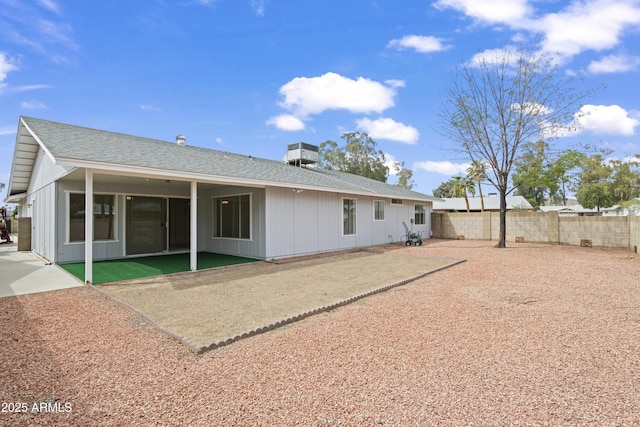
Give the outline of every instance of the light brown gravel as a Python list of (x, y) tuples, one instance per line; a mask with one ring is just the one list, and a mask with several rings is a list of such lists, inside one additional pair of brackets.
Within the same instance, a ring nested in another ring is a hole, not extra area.
[(293, 319), (297, 316), (324, 308), (332, 308), (345, 301), (462, 261), (439, 257), (398, 254), (397, 249), (403, 247), (397, 245), (384, 252), (362, 251), (325, 256), (282, 264), (259, 262), (195, 272), (132, 280), (97, 287), (102, 291), (130, 305), (174, 333), (197, 351), (256, 330)]
[(6, 410), (10, 403), (50, 402), (49, 408), (61, 407), (61, 413), (0, 413), (0, 425), (308, 425), (312, 426), (393, 425), (639, 425), (640, 417), (640, 257), (630, 251), (514, 243), (507, 249), (492, 248), (494, 242), (429, 240), (422, 248), (407, 248), (402, 251), (464, 259), (468, 262), (324, 314), (196, 357), (134, 313), (90, 289), (82, 288), (0, 299), (0, 400)]

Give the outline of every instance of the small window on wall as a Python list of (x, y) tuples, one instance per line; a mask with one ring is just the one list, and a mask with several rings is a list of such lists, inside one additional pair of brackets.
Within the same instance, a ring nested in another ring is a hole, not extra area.
[(391, 200), (391, 204), (394, 205), (403, 205), (403, 200), (401, 199), (396, 199), (392, 198)]
[(214, 198), (214, 237), (245, 239), (250, 239), (251, 234), (250, 225), (251, 199), (249, 194), (241, 195), (218, 197)]
[(376, 201), (378, 200), (374, 201), (374, 220), (384, 220), (384, 209), (385, 205), (384, 201)]
[(343, 199), (343, 235), (356, 235), (356, 199)]
[[(94, 241), (101, 240), (115, 240), (115, 195), (94, 195), (93, 211), (94, 217)], [(85, 241), (85, 194), (71, 193), (69, 196), (69, 242), (81, 242)]]
[(421, 204), (416, 204), (415, 207), (415, 211), (414, 224), (419, 225), (425, 225), (426, 223), (426, 206)]

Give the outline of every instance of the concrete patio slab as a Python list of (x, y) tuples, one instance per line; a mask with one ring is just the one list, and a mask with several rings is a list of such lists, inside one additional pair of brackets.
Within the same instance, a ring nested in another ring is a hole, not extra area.
[(2, 272), (0, 282), (0, 297), (6, 297), (84, 286), (79, 280), (56, 266), (48, 264), (32, 252), (18, 252), (14, 243), (0, 247), (0, 271)]

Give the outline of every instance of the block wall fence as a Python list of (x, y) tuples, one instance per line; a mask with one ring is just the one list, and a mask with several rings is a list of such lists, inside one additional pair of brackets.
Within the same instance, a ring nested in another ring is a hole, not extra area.
[[(555, 212), (538, 212), (518, 211), (507, 213), (506, 222), (506, 242), (516, 242), (516, 241), (549, 243), (569, 245), (581, 245), (589, 241), (592, 246), (622, 248), (637, 252), (640, 247), (640, 216), (598, 217), (577, 216), (561, 217)], [(452, 239), (493, 240), (498, 240), (499, 234), (499, 212), (467, 213), (450, 213), (432, 212), (432, 234), (434, 238)]]

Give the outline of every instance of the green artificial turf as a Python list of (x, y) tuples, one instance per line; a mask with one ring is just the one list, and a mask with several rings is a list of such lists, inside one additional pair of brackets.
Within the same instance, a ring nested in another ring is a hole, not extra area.
[[(99, 261), (93, 262), (93, 284), (97, 284), (181, 272), (190, 271), (190, 255), (186, 254), (177, 254)], [(198, 270), (257, 261), (256, 259), (247, 258), (229, 255), (200, 252), (198, 256), (197, 265)], [(66, 271), (84, 281), (85, 262), (75, 263), (59, 264)]]

